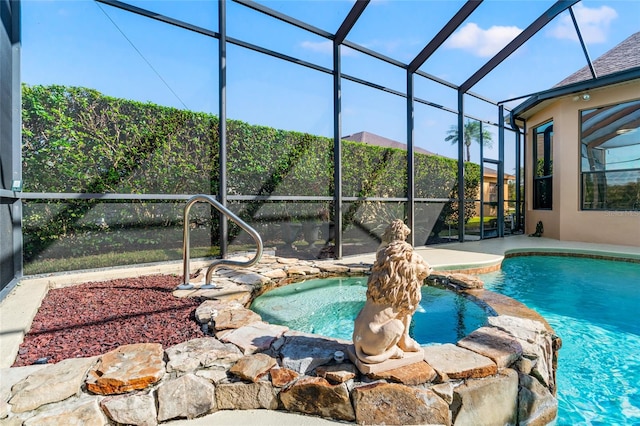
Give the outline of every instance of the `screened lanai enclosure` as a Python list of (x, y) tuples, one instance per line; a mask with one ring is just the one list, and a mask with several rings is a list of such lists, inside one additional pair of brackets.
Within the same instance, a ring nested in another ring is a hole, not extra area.
[[(389, 220), (401, 218), (412, 228), (411, 243), (425, 245), (506, 236), (523, 232), (523, 131), (509, 117), (511, 109), (531, 94), (547, 88), (591, 61), (573, 10), (581, 5), (577, 0), (522, 2), (486, 1), (120, 1), (113, 0), (40, 2), (0, 0), (0, 142), (1, 160), (0, 217), (1, 249), (0, 282), (3, 297), (24, 275), (181, 260), (185, 203), (195, 194), (208, 194), (258, 231), (266, 247), (281, 256), (337, 258), (374, 251)], [(193, 207), (189, 220), (191, 257), (220, 257), (256, 249), (246, 232), (212, 206), (204, 202)], [(459, 43), (476, 28), (502, 28), (501, 43), (487, 52), (472, 54)], [(579, 41), (570, 55), (555, 55), (543, 30), (555, 22), (569, 23), (568, 28)], [(546, 50), (544, 65), (532, 58)]]

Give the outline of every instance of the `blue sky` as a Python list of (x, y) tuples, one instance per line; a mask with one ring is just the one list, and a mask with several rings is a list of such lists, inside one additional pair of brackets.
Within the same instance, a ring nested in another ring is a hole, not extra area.
[[(217, 40), (158, 23), (93, 1), (22, 0), (22, 81), (28, 84), (59, 84), (91, 87), (109, 95), (218, 114)], [(228, 117), (256, 124), (332, 136), (332, 76), (265, 56), (234, 45), (228, 45)], [(554, 3), (550, 1), (485, 0), (450, 39), (421, 67), (422, 71), (459, 85)], [(498, 102), (549, 88), (586, 64), (568, 12), (562, 13), (471, 90)], [(464, 2), (449, 0), (372, 0), (347, 39), (402, 62), (409, 63)], [(329, 69), (332, 65), (330, 41), (270, 18), (233, 2), (228, 2), (228, 35)], [(347, 81), (343, 83), (343, 135), (365, 130), (400, 141), (406, 141), (405, 99)], [(640, 29), (640, 1), (582, 1), (573, 8), (593, 60)], [(260, 1), (260, 3), (333, 34), (353, 5), (353, 0)], [(415, 142), (421, 147), (448, 156), (455, 156), (455, 148), (443, 142), (447, 129), (456, 122), (454, 115), (419, 104), (415, 112)], [(407, 78), (402, 70), (343, 47), (342, 54), (343, 73), (404, 92)], [(217, 31), (217, 3), (205, 1), (136, 0), (131, 4)], [(421, 77), (415, 81), (416, 97), (456, 110), (456, 93)], [(466, 103), (467, 113), (496, 123), (497, 111), (471, 99)], [(477, 146), (473, 155), (479, 157)]]

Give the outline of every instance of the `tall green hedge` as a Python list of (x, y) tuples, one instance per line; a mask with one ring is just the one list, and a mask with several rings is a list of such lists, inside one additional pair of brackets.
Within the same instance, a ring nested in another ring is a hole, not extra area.
[(22, 132), (23, 136), (23, 170), (24, 190), (32, 192), (131, 193), (203, 193), (217, 187), (218, 178), (217, 171), (218, 151), (216, 147), (218, 120), (215, 116), (105, 96), (93, 89), (59, 86), (23, 86)]
[[(23, 85), (22, 146), (24, 191), (33, 192), (176, 194), (216, 193), (219, 185), (218, 116), (106, 96), (95, 90), (80, 87)], [(254, 125), (230, 119), (227, 124), (228, 162), (227, 188), (230, 195), (264, 195), (331, 196), (333, 192), (333, 142), (330, 138)], [(406, 197), (406, 152), (399, 149), (385, 148), (343, 140), (343, 195), (357, 197)], [(67, 200), (63, 202), (47, 201), (24, 216), (26, 243), (25, 260), (33, 258), (52, 242), (73, 238), (76, 233), (102, 226), (94, 217), (87, 219), (90, 212), (95, 210), (99, 200)], [(457, 198), (457, 161), (445, 157), (416, 154), (416, 197)], [(124, 202), (116, 221), (123, 226), (143, 226), (161, 216), (163, 226), (179, 224), (181, 209), (173, 205)], [(465, 198), (477, 198), (480, 167), (467, 162), (465, 174)], [(263, 202), (248, 203), (242, 214), (249, 220), (258, 220)], [(453, 204), (443, 213), (454, 221), (457, 210)], [(345, 213), (347, 225), (356, 211)], [(365, 205), (354, 203), (351, 210)], [(200, 209), (204, 217), (208, 209)]]

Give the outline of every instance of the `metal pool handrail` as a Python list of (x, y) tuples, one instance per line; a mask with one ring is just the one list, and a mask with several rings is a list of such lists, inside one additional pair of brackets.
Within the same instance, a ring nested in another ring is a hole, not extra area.
[(189, 282), (190, 274), (190, 230), (189, 213), (192, 206), (196, 203), (202, 201), (206, 201), (227, 217), (233, 221), (250, 235), (255, 241), (257, 246), (257, 250), (254, 258), (247, 261), (237, 261), (225, 259), (218, 259), (213, 261), (208, 268), (206, 273), (205, 284), (199, 287), (202, 289), (216, 288), (211, 282), (214, 269), (222, 265), (229, 265), (239, 267), (248, 267), (257, 263), (261, 258), (263, 250), (263, 242), (258, 232), (210, 195), (201, 194), (193, 196), (189, 199), (184, 209), (183, 248), (183, 284), (179, 285), (177, 289), (185, 290), (194, 288), (194, 284)]

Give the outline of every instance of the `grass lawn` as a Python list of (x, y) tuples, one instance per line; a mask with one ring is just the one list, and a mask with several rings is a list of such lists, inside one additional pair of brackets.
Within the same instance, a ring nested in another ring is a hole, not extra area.
[[(154, 249), (152, 250), (142, 250), (127, 252), (110, 252), (102, 254), (77, 257), (72, 257), (64, 259), (47, 259), (24, 264), (24, 275), (31, 275), (88, 269), (158, 262), (167, 261), (174, 261), (182, 259), (182, 249)], [(195, 258), (202, 258), (219, 256), (219, 247), (208, 247), (206, 248), (190, 248), (190, 257)]]
[[(469, 219), (470, 220), (466, 223), (466, 227), (479, 227), (480, 223), (480, 218), (481, 217), (477, 216)], [(493, 221), (497, 220), (497, 216), (484, 216), (483, 220), (485, 225), (487, 225), (490, 221), (495, 220)]]

